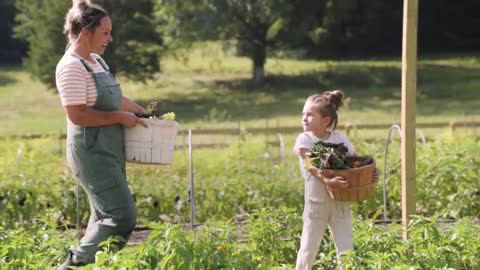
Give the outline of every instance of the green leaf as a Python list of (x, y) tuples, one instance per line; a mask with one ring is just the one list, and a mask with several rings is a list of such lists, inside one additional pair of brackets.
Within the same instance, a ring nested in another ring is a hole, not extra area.
[(268, 28), (266, 38), (267, 36), (267, 40), (273, 40), (278, 34), (283, 27), (284, 25), (284, 20), (280, 18), (276, 19), (273, 24)]

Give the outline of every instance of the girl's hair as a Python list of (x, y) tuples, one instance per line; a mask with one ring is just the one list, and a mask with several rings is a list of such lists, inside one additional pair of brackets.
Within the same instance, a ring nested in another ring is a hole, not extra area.
[(338, 122), (338, 118), (337, 111), (342, 104), (343, 104), (342, 100), (344, 97), (344, 93), (340, 90), (334, 90), (330, 91), (326, 91), (321, 94), (316, 94), (311, 96), (306, 99), (318, 106), (317, 107), (319, 112), (322, 116), (329, 116), (332, 120), (329, 126), (331, 126), (333, 131), (336, 127)]
[(73, 0), (73, 6), (68, 12), (65, 19), (64, 29), (64, 33), (67, 38), (67, 48), (78, 40), (81, 31), (85, 28), (93, 32), (99, 24), (101, 19), (105, 17), (109, 16), (108, 12), (103, 8), (100, 5), (94, 4), (89, 0)]

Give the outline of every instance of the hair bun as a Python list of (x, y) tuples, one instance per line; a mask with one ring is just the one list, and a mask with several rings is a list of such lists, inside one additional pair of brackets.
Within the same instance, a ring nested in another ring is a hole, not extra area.
[(338, 110), (338, 108), (342, 106), (343, 104), (342, 99), (343, 101), (344, 95), (343, 91), (339, 90), (332, 90), (334, 91), (329, 91), (325, 92), (325, 95), (330, 102), (335, 105), (335, 109)]
[(72, 0), (73, 4), (73, 6), (78, 6), (82, 4), (89, 4), (92, 2), (89, 0)]

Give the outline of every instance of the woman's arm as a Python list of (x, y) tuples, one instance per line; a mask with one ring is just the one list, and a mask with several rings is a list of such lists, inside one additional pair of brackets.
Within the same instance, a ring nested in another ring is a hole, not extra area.
[(129, 99), (123, 96), (121, 106), (121, 110), (124, 111), (136, 113), (146, 113), (146, 110), (142, 107), (136, 103)]
[(68, 117), (75, 125), (84, 126), (100, 126), (116, 124), (120, 124), (127, 128), (135, 126), (136, 124), (140, 124), (147, 128), (146, 123), (141, 119), (135, 116), (133, 112), (117, 111), (101, 111), (85, 105), (73, 105), (71, 106), (64, 106), (64, 110)]

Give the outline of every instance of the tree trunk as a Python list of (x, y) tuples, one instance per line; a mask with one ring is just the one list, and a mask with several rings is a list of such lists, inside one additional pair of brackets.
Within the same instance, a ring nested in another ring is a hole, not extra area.
[(265, 77), (264, 68), (264, 66), (254, 66), (253, 69), (253, 79), (255, 83), (259, 84), (263, 82)]
[(262, 83), (264, 80), (265, 76), (264, 67), (266, 60), (266, 45), (257, 41), (254, 41), (253, 46), (252, 56), (253, 66), (253, 81), (256, 83)]

